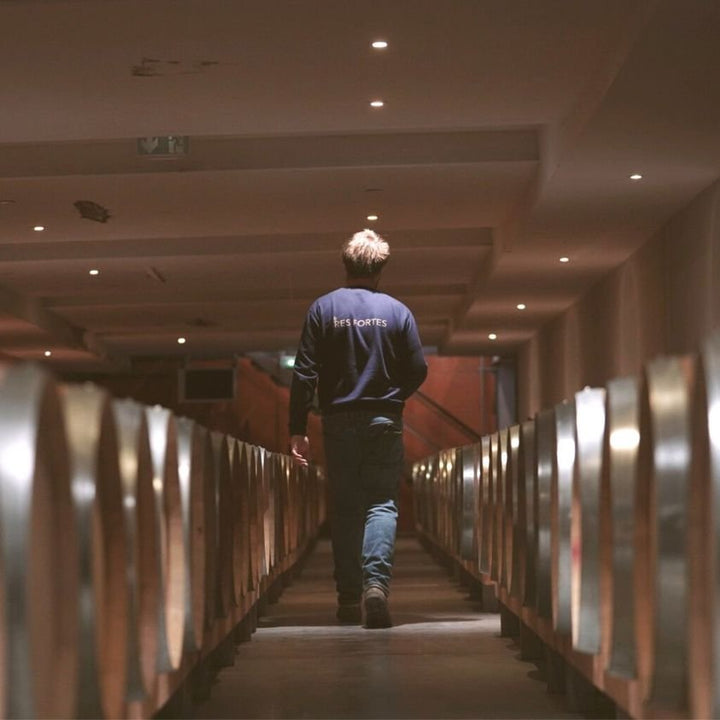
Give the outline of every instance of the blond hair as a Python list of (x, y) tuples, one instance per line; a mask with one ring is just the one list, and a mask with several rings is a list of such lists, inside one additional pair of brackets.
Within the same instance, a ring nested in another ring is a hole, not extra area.
[(364, 229), (363, 231), (355, 233), (343, 246), (342, 258), (348, 275), (352, 277), (366, 277), (373, 276), (380, 272), (389, 258), (390, 252), (388, 243), (374, 231), (369, 229)]

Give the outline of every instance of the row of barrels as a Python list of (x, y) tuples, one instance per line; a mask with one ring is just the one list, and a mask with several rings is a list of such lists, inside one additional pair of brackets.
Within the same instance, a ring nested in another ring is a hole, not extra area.
[(0, 366), (0, 713), (7, 717), (108, 717), (149, 716), (168, 695), (168, 678), (176, 678), (212, 649), (254, 605), (272, 581), (289, 567), (318, 532), (326, 511), (321, 471), (294, 467), (290, 458), (209, 430), (162, 407), (115, 399), (95, 385), (60, 384), (36, 365)]
[(482, 438), (478, 444), (446, 450), (413, 465), (417, 523), (421, 532), (480, 579), (495, 583), (498, 599), (535, 628), (549, 627), (556, 647), (577, 659), (589, 659), (587, 674), (595, 686), (621, 700), (625, 710), (634, 716), (720, 717), (720, 359), (720, 332), (709, 338), (698, 355), (660, 358), (647, 364), (638, 376), (614, 379), (603, 388), (584, 388), (571, 399), (540, 411), (534, 418)]

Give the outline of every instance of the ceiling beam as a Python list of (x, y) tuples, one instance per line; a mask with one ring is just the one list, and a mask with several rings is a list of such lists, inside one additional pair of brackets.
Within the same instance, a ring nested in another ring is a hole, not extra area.
[(71, 324), (49, 310), (39, 301), (35, 298), (28, 298), (7, 288), (0, 286), (0, 312), (30, 324), (49, 335), (52, 340), (62, 346), (85, 351), (106, 362), (122, 364), (120, 359), (111, 355), (102, 340), (92, 333), (84, 329)]
[(363, 167), (491, 163), (536, 162), (540, 158), (536, 128), (509, 130), (359, 133), (355, 134), (257, 137), (194, 137), (189, 140), (187, 155), (169, 157), (139, 156), (136, 138), (95, 141), (0, 144), (0, 178), (40, 177), (114, 174), (161, 173), (184, 171), (229, 171)]
[[(226, 255), (324, 253), (339, 253), (342, 239), (356, 231), (348, 229), (347, 233), (320, 233), (316, 234), (189, 237), (165, 237), (157, 238), (73, 241), (62, 241), (23, 243), (16, 242), (0, 244), (0, 263), (81, 259), (106, 260), (145, 257), (183, 257)], [(492, 246), (492, 234), (490, 228), (446, 228), (398, 231), (387, 234), (392, 251), (442, 249), (448, 252), (458, 248)]]

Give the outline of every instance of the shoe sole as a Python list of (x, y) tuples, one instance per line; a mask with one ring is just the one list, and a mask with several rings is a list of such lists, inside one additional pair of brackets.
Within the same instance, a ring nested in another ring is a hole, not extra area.
[(379, 597), (372, 597), (365, 600), (365, 607), (366, 621), (365, 626), (369, 629), (380, 629), (392, 627), (392, 621), (388, 609), (386, 599)]

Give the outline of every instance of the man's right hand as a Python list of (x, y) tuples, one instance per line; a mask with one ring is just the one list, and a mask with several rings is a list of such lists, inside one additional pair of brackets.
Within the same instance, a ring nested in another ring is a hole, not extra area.
[(308, 466), (309, 462), (310, 450), (309, 438), (307, 436), (297, 435), (292, 435), (290, 438), (290, 449), (292, 458), (295, 464), (302, 466)]

